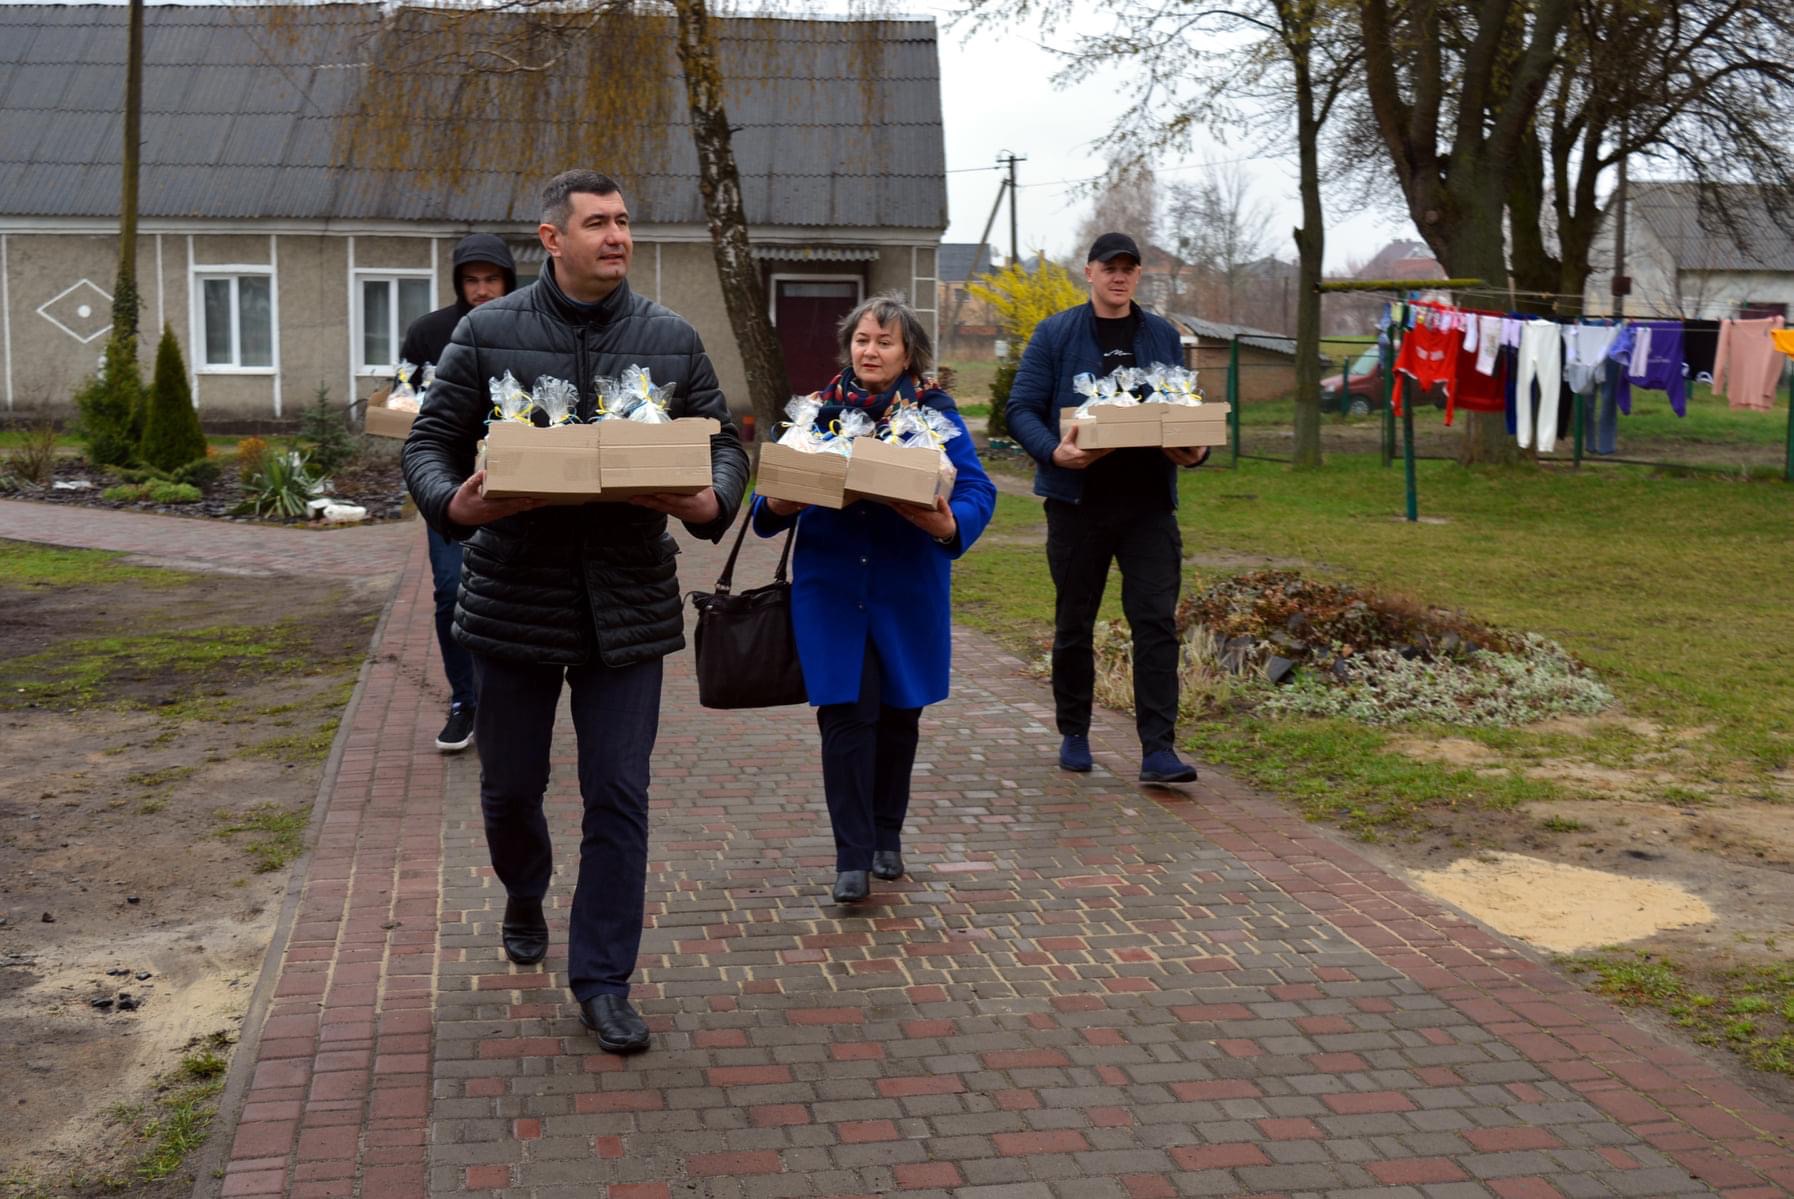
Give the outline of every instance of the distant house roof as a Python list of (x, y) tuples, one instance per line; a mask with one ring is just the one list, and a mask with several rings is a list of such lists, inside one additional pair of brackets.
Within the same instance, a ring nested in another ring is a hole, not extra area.
[(1429, 247), (1423, 242), (1410, 239), (1396, 239), (1387, 244), (1368, 262), (1355, 273), (1355, 278), (1369, 280), (1445, 278), (1446, 273)]
[(989, 243), (943, 243), (938, 246), (936, 273), (939, 283), (961, 283), (991, 270), (991, 256)]
[(1198, 338), (1227, 341), (1237, 336), (1242, 344), (1293, 357), (1295, 349), (1295, 339), (1257, 328), (1206, 320), (1178, 313), (1165, 313), (1167, 317), (1182, 325)]
[[(406, 161), (341, 168), (334, 157), (340, 124), (355, 109), (369, 54), (393, 10), (374, 5), (291, 6), (286, 35), (270, 35), (262, 5), (150, 5), (146, 10), (141, 215), (149, 218), (436, 220), (475, 223), (533, 220), (539, 180), (496, 171), (473, 175), (452, 189), (424, 184)], [(929, 19), (873, 22), (880, 69), (864, 72), (868, 25), (848, 20), (718, 19), (729, 116), (748, 220), (756, 225), (940, 230), (948, 223), (936, 26)], [(122, 5), (0, 5), (0, 216), (113, 217), (117, 214), (127, 7)], [(623, 180), (637, 222), (703, 223), (697, 163), (676, 66), (668, 66), (669, 87), (675, 89), (663, 167)], [(585, 85), (578, 76), (555, 83), (575, 93)], [(581, 59), (602, 70), (602, 52)]]
[(1634, 218), (1643, 220), (1671, 254), (1677, 269), (1723, 271), (1794, 271), (1794, 234), (1771, 217), (1769, 195), (1762, 187), (1746, 184), (1725, 184), (1706, 187), (1694, 182), (1636, 182), (1630, 186), (1629, 209)]

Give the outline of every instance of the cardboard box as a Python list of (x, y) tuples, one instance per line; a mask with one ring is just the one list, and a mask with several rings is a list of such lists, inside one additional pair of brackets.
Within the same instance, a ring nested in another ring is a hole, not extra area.
[(481, 492), (486, 498), (541, 497), (556, 503), (577, 504), (606, 498), (601, 487), (600, 425), (571, 425), (552, 428), (538, 428), (516, 422), (500, 421), (489, 425), (476, 465), (488, 471)]
[(846, 482), (849, 460), (841, 455), (832, 453), (806, 453), (774, 442), (761, 447), (755, 489), (758, 495), (835, 509), (841, 509), (847, 501)]
[(403, 439), (407, 438), (417, 413), (378, 406), (371, 400), (365, 414), (364, 432), (370, 436)]
[(866, 498), (928, 506), (933, 505), (942, 488), (941, 462), (943, 453), (937, 448), (922, 446), (901, 446), (867, 437), (855, 439), (846, 475), (846, 486), (850, 498)]
[(1214, 401), (1195, 406), (1170, 404), (1152, 404), (1162, 410), (1162, 445), (1168, 447), (1192, 448), (1207, 446), (1225, 446), (1228, 442), (1228, 417), (1232, 406), (1225, 401)]
[(710, 438), (721, 431), (719, 420), (692, 416), (654, 425), (618, 419), (596, 424), (599, 434), (600, 478), (605, 499), (657, 493), (696, 494), (713, 484)]
[(1100, 404), (1092, 408), (1089, 415), (1074, 418), (1078, 432), (1076, 441), (1079, 448), (1088, 450), (1136, 447), (1156, 447), (1161, 445), (1161, 419), (1159, 411), (1165, 405), (1153, 404), (1119, 405)]

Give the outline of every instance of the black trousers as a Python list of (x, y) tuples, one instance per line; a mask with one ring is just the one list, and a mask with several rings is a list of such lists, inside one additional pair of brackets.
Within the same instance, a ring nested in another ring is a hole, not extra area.
[(817, 706), (817, 719), (820, 732), (825, 795), (837, 850), (837, 871), (869, 870), (875, 850), (901, 850), (901, 832), (909, 804), (911, 775), (918, 744), (920, 708), (893, 708), (880, 702), (881, 666), (871, 641), (865, 646), (859, 697), (855, 702)]
[(599, 994), (627, 995), (641, 940), (648, 845), (648, 792), (651, 757), (658, 727), (662, 674), (661, 660), (615, 669), (596, 664), (571, 667), (531, 665), (475, 654), (480, 700), (474, 719), (481, 764), (481, 806), (492, 867), (511, 897), (540, 898), (547, 894), (552, 874), (552, 846), (542, 804), (549, 780), (551, 740), (563, 681), (570, 687), (583, 815), (578, 872), (570, 918), (568, 976), (573, 995), (582, 1002)]
[(1174, 511), (1144, 505), (1120, 504), (1091, 508), (1050, 499), (1044, 504), (1048, 523), (1047, 557), (1056, 592), (1052, 674), (1057, 726), (1061, 735), (1087, 735), (1090, 726), (1094, 684), (1093, 631), (1112, 562), (1119, 566), (1122, 577), (1122, 607), (1132, 635), (1136, 726), (1144, 753), (1172, 749), (1178, 706), (1178, 641), (1174, 622), (1182, 574), (1182, 543)]

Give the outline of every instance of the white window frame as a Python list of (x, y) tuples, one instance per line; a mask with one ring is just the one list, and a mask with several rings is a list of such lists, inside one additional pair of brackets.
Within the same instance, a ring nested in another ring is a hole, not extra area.
[[(190, 268), (190, 329), (194, 332), (193, 345), (196, 374), (261, 376), (278, 376), (280, 360), (278, 281), (274, 264), (193, 264)], [(238, 280), (245, 276), (266, 277), (269, 281), (270, 311), (270, 364), (266, 366), (240, 366), (241, 353), (240, 306), (238, 300)], [(205, 315), (203, 294), (205, 281), (226, 278), (231, 282), (231, 339), (234, 362), (230, 364), (214, 364), (207, 361)]]
[[(370, 364), (365, 361), (365, 346), (361, 340), (363, 333), (363, 294), (365, 282), (382, 280), (391, 284), (391, 329), (393, 350), (396, 356), (401, 350), (405, 329), (399, 327), (398, 280), (408, 278), (428, 281), (430, 285), (430, 311), (436, 310), (436, 291), (435, 272), (432, 268), (358, 268), (351, 271), (350, 320), (350, 337), (356, 378), (391, 378), (397, 365), (397, 359), (388, 364)], [(413, 367), (422, 367), (423, 363), (413, 363)]]
[(780, 282), (851, 282), (855, 284), (855, 307), (865, 299), (866, 278), (858, 274), (828, 274), (824, 275), (793, 272), (782, 272), (769, 275), (769, 321), (775, 328), (777, 323), (777, 312), (778, 286)]

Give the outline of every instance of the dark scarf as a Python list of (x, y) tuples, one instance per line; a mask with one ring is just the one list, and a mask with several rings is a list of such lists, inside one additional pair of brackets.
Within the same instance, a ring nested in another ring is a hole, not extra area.
[(826, 428), (847, 409), (863, 411), (875, 423), (883, 420), (894, 401), (901, 400), (912, 404), (918, 399), (915, 381), (908, 372), (901, 374), (892, 388), (880, 393), (872, 393), (860, 384), (849, 367), (841, 372), (818, 394), (823, 404), (817, 419), (818, 426)]

